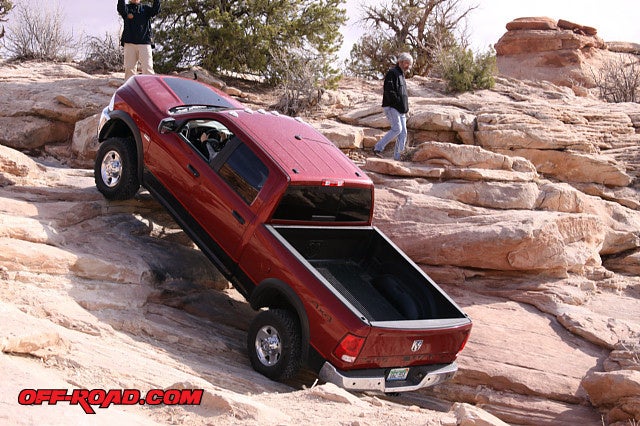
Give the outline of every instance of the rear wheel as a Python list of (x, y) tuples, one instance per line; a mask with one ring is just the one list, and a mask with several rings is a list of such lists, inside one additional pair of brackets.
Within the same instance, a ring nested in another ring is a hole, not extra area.
[(282, 309), (272, 309), (259, 313), (252, 322), (248, 332), (247, 345), (249, 357), (252, 365), (255, 370), (269, 378), (278, 381), (288, 379), (296, 375), (301, 365), (301, 336), (298, 318), (292, 312)]
[(106, 140), (102, 143), (97, 153), (94, 168), (94, 177), (97, 188), (107, 199), (116, 200), (123, 200), (132, 198), (137, 192), (140, 185), (137, 173), (135, 146), (128, 139), (114, 137)]

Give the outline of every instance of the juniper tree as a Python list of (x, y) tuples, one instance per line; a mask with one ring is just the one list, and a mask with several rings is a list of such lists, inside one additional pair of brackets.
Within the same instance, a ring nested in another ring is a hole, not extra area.
[(338, 73), (332, 67), (342, 40), (340, 26), (346, 22), (346, 11), (342, 7), (344, 0), (176, 0), (165, 0), (155, 25), (156, 67), (160, 72), (170, 72), (177, 68), (198, 65), (214, 72), (228, 71), (261, 75), (274, 83), (278, 81), (279, 66), (275, 63), (273, 52), (303, 51), (313, 60), (320, 58), (327, 78)]
[[(0, 0), (0, 22), (6, 22), (6, 15), (10, 12), (13, 7), (12, 1), (8, 0)], [(4, 37), (5, 32), (4, 28), (2, 25), (0, 28), (0, 38)]]
[(403, 51), (410, 52), (414, 58), (412, 73), (418, 75), (427, 75), (440, 52), (461, 45), (467, 47), (465, 22), (468, 14), (478, 6), (461, 7), (462, 0), (389, 0), (379, 5), (363, 5), (361, 22), (370, 28), (365, 34), (352, 48), (348, 62), (348, 69), (356, 75), (367, 77), (378, 77), (386, 72), (398, 52)]

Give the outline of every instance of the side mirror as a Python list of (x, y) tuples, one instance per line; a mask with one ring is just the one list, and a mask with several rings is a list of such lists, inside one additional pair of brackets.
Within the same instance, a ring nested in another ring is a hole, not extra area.
[(165, 134), (175, 132), (178, 130), (178, 126), (176, 120), (173, 118), (169, 117), (164, 119), (160, 121), (158, 128), (158, 132), (161, 134)]

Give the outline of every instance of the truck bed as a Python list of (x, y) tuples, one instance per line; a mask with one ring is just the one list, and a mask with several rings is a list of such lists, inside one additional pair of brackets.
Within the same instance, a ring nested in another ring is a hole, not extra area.
[(358, 315), (371, 322), (408, 321), (467, 318), (462, 312), (437, 285), (389, 240), (374, 227), (302, 227), (274, 226), (274, 231), (294, 250), (345, 300), (357, 311)]

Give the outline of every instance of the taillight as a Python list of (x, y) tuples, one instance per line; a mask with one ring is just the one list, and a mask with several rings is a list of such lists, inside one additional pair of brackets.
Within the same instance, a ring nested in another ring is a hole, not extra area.
[(463, 341), (458, 351), (459, 354), (462, 350), (463, 350), (467, 343), (470, 336), (470, 332), (467, 332)]
[(334, 355), (341, 360), (349, 363), (353, 363), (356, 359), (360, 352), (363, 346), (365, 339), (351, 334), (347, 334), (341, 341), (334, 351)]

